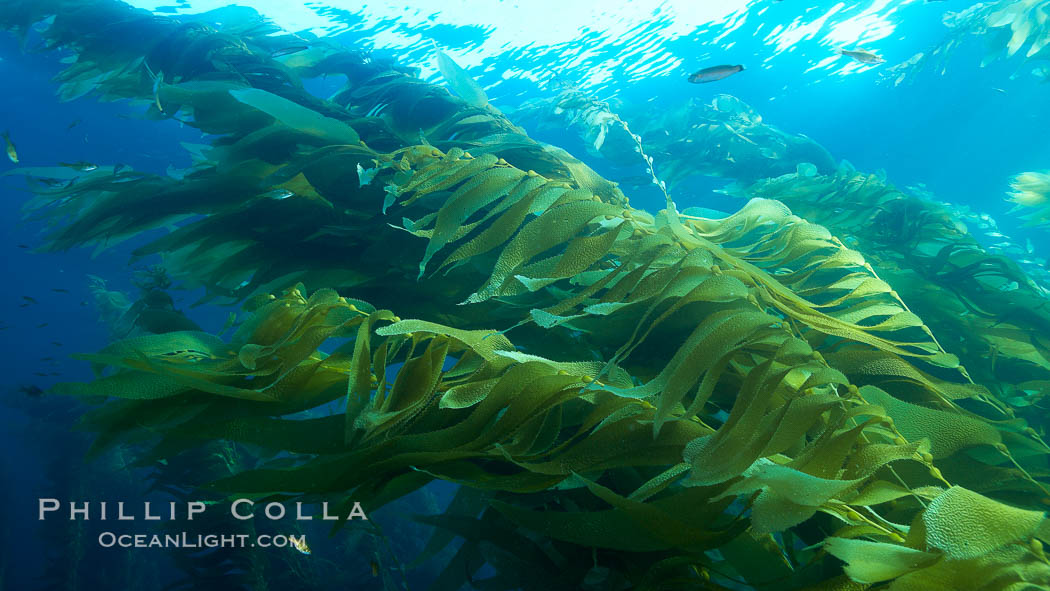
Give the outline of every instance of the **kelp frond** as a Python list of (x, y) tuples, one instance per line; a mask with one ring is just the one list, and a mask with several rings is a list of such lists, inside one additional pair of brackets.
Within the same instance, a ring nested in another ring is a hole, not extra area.
[(1010, 186), (1013, 190), (1009, 195), (1009, 200), (1016, 204), (1014, 211), (1024, 212), (1023, 216), (1029, 225), (1037, 225), (1042, 226), (1050, 224), (1050, 172), (1033, 172), (1020, 173), (1011, 178)]

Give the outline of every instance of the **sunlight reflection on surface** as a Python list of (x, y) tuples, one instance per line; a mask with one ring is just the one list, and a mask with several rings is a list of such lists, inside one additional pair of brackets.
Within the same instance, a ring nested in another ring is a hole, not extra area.
[[(376, 48), (428, 50), (431, 42), (426, 32), (437, 26), (470, 27), (479, 32), (479, 41), (460, 48), (444, 48), (464, 68), (476, 67), (528, 46), (525, 54), (549, 64), (553, 55), (565, 70), (585, 70), (573, 80), (584, 87), (603, 88), (612, 82), (681, 74), (703, 61), (735, 63), (743, 59), (730, 51), (738, 38), (758, 36), (764, 22), (783, 20), (761, 39), (770, 51), (761, 57), (764, 68), (779, 56), (801, 47), (809, 62), (807, 72), (819, 70), (830, 76), (866, 71), (871, 67), (829, 54), (841, 48), (877, 50), (875, 44), (895, 32), (894, 15), (900, 8), (922, 0), (872, 0), (856, 3), (826, 2), (820, 7), (801, 10), (787, 3), (775, 3), (771, 0), (659, 0), (626, 2), (543, 0), (475, 0), (419, 3), (406, 0), (375, 0), (363, 5), (345, 0), (297, 3), (286, 0), (253, 0), (248, 4), (287, 30), (329, 36), (352, 31)], [(517, 77), (535, 80), (549, 79), (550, 72), (518, 59), (510, 70), (499, 72), (499, 81)], [(192, 8), (178, 10), (183, 14), (199, 13), (228, 5), (230, 0), (191, 0)], [(163, 0), (131, 0), (131, 4), (152, 10), (171, 3)], [(436, 75), (436, 66), (425, 58), (419, 62), (424, 79)], [(687, 54), (671, 48), (672, 42), (685, 40), (696, 47)], [(352, 21), (342, 22), (334, 14), (353, 15)]]

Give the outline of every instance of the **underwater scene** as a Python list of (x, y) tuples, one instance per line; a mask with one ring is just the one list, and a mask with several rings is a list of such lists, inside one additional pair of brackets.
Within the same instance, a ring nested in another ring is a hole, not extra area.
[(135, 590), (620, 591), (625, 590), (1050, 591), (1050, 140), (1050, 0), (632, 0), (242, 0), (0, 0), (0, 250), (9, 287), (0, 294), (4, 375), (0, 395), (0, 590)]

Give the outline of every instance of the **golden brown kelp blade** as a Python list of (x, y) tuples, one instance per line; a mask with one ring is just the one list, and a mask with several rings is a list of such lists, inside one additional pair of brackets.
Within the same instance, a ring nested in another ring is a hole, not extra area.
[(818, 220), (865, 252), (875, 265), (936, 332), (953, 344), (951, 348), (960, 354), (977, 379), (988, 383), (1044, 379), (1050, 353), (1044, 336), (1050, 328), (1044, 293), (1012, 260), (986, 252), (947, 207), (900, 192), (880, 178), (843, 168), (832, 176), (810, 175), (800, 173), (763, 181), (737, 191), (741, 196), (774, 198), (784, 201), (805, 217)]
[[(461, 331), (426, 322), (404, 320), (322, 291), (304, 300), (301, 290), (293, 290), (256, 309), (228, 347), (195, 345), (198, 354), (180, 357), (183, 335), (125, 341), (95, 359), (113, 364), (127, 380), (121, 391), (133, 399), (155, 390), (148, 375), (168, 375), (174, 382), (181, 407), (196, 401), (174, 424), (147, 405), (126, 409), (137, 425), (149, 425), (167, 439), (154, 453), (172, 454), (193, 442), (217, 437), (274, 450), (306, 454), (298, 466), (245, 471), (214, 484), (221, 490), (249, 494), (297, 491), (310, 494), (349, 493), (375, 507), (436, 477), (479, 488), (515, 494), (492, 506), (518, 526), (570, 544), (622, 553), (625, 560), (643, 560), (657, 550), (683, 556), (744, 536), (782, 530), (827, 513), (847, 523), (837, 537), (873, 536), (883, 548), (896, 548), (909, 533), (893, 526), (904, 514), (928, 521), (957, 508), (935, 488), (942, 475), (932, 467), (926, 484), (912, 489), (894, 483), (890, 463), (920, 467), (978, 446), (1006, 450), (1001, 432), (988, 422), (952, 411), (938, 411), (902, 402), (871, 386), (849, 387), (839, 372), (829, 371), (807, 345), (789, 336), (766, 362), (727, 382), (740, 384), (737, 395), (715, 388), (712, 407), (701, 405), (702, 421), (674, 421), (652, 436), (655, 407), (624, 392), (631, 380), (613, 386), (592, 377), (596, 364), (570, 364), (516, 353), (510, 343), (495, 333)], [(1032, 534), (1043, 514), (1001, 507), (1004, 525), (1001, 541), (963, 556), (936, 537), (919, 550), (931, 559), (890, 575), (945, 577), (931, 566), (940, 560), (965, 560), (997, 551), (998, 545)], [(373, 393), (347, 409), (354, 447), (345, 447), (340, 417), (290, 418), (345, 391), (346, 375), (360, 374)], [(515, 507), (515, 503), (571, 481), (582, 483), (592, 496), (573, 493), (585, 514)], [(312, 350), (329, 335), (334, 338), (369, 324), (371, 318), (379, 321), (367, 345), (344, 346), (327, 356)], [(726, 509), (733, 496), (760, 491), (750, 514), (751, 534), (743, 534)], [(269, 397), (229, 397), (229, 380), (250, 373)], [(715, 431), (704, 425), (724, 400), (733, 401), (728, 415)], [(629, 529), (632, 535), (585, 537), (593, 527)], [(387, 364), (404, 361), (392, 385), (379, 380)], [(714, 565), (700, 552), (691, 561), (715, 569), (733, 570), (732, 563)], [(961, 497), (996, 508), (996, 502), (967, 491)], [(893, 502), (890, 521), (870, 507)], [(206, 353), (219, 357), (224, 373), (207, 364)], [(296, 360), (309, 376), (283, 369)], [(600, 479), (626, 489), (619, 493), (590, 479)], [(291, 398), (264, 383), (283, 382)], [(478, 392), (470, 403), (454, 402), (470, 390)], [(909, 497), (933, 500), (925, 511)], [(461, 535), (473, 536), (453, 523), (440, 522)], [(659, 473), (684, 457), (688, 465)], [(648, 483), (636, 477), (646, 471), (654, 476)], [(936, 526), (953, 528), (948, 517)], [(868, 575), (847, 569), (861, 581)], [(446, 370), (448, 356), (458, 361)]]

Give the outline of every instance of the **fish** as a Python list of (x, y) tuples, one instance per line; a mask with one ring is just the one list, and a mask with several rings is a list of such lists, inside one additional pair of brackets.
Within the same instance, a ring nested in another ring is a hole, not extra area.
[(849, 57), (857, 62), (871, 64), (876, 64), (885, 62), (885, 59), (873, 53), (863, 50), (850, 50), (840, 49), (839, 54)]
[(293, 548), (305, 555), (309, 555), (313, 553), (312, 552), (308, 545), (304, 536), (294, 537), (296, 536), (289, 536), (289, 539)]
[(82, 172), (90, 172), (95, 170), (99, 167), (92, 163), (84, 161), (79, 161), (74, 163), (70, 163), (60, 162), (59, 165), (76, 170)]
[(22, 299), (28, 304), (33, 304), (38, 303), (36, 299), (30, 296), (22, 296)]
[(371, 572), (373, 577), (377, 577), (379, 574), (379, 564), (374, 558), (370, 563)]
[(69, 124), (66, 129), (67, 131), (70, 130), (80, 124), (83, 121), (80, 119), (76, 119)]
[(701, 69), (697, 71), (688, 77), (688, 81), (695, 84), (712, 82), (724, 79), (745, 69), (743, 65), (720, 65)]
[(25, 249), (29, 249), (30, 247), (29, 245), (25, 244), (17, 244), (18, 248)]
[(309, 47), (304, 45), (299, 46), (295, 46), (278, 49), (271, 52), (270, 57), (275, 58), (293, 54), (309, 49)]
[(30, 385), (28, 386), (20, 386), (19, 391), (24, 394), (31, 397), (36, 398), (40, 397), (44, 394), (44, 390), (39, 387), (35, 385)]
[(64, 345), (60, 342), (56, 341), (52, 341), (51, 344), (55, 346), (59, 346), (60, 347)]
[(36, 328), (43, 328), (49, 325), (48, 324), (48, 323), (45, 322), (37, 325)]
[(58, 293), (69, 293), (69, 290), (64, 288), (52, 288), (51, 291)]
[(286, 199), (295, 195), (295, 193), (286, 189), (277, 188), (267, 192), (259, 196), (263, 198), (268, 198), (276, 200), (281, 200)]
[(377, 117), (390, 103), (384, 103), (380, 102), (373, 107), (366, 115), (366, 117)]
[(368, 169), (364, 169), (359, 162), (357, 165), (357, 172), (359, 179), (359, 187), (364, 187), (370, 183), (379, 169), (378, 167)]
[(13, 163), (19, 163), (19, 159), (16, 147), (10, 137), (8, 131), (4, 131), (2, 134), (3, 139), (5, 140), (6, 146), (6, 153), (9, 159)]
[(163, 72), (159, 72), (154, 78), (154, 83), (152, 89), (154, 101), (158, 111), (163, 112), (163, 108), (159, 96), (159, 92), (161, 85), (163, 82)]
[(741, 139), (753, 145), (758, 145), (754, 141), (750, 139), (743, 135), (727, 123), (722, 123), (723, 127)]

